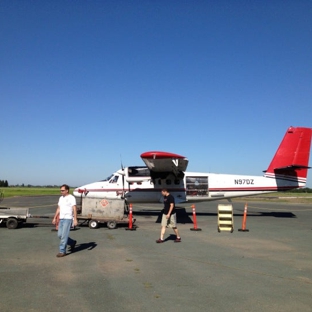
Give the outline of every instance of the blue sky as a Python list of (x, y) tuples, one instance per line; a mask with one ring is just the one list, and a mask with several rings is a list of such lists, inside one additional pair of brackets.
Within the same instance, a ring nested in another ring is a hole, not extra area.
[[(312, 126), (311, 100), (312, 96), (312, 1), (176, 1), (133, 1), (129, 0), (119, 1), (27, 1), (3, 0), (0, 4), (0, 64), (1, 146), (0, 179), (15, 184), (45, 185), (66, 183), (77, 186), (104, 178), (124, 165), (144, 165), (139, 154), (151, 150), (160, 150), (180, 154), (189, 158), (188, 171), (260, 175), (268, 166), (288, 126)], [(307, 186), (312, 187), (312, 179), (310, 175)]]

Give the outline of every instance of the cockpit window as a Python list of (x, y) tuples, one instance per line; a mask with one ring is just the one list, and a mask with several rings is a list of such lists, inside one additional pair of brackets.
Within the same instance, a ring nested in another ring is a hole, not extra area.
[(103, 180), (100, 181), (109, 181), (113, 176), (113, 174), (111, 174), (111, 175)]
[(116, 175), (114, 176), (110, 179), (109, 183), (117, 183), (119, 177), (120, 176)]

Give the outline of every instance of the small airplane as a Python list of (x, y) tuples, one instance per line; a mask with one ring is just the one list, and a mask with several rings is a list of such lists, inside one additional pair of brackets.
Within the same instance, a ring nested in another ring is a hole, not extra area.
[(161, 189), (166, 188), (174, 196), (176, 203), (206, 201), (256, 195), (305, 187), (308, 169), (311, 142), (312, 128), (296, 127), (289, 127), (267, 170), (265, 170), (262, 176), (185, 172), (189, 161), (186, 157), (173, 153), (157, 151), (151, 151), (140, 154), (146, 166), (133, 166), (120, 169), (104, 180), (78, 187), (73, 192), (74, 196), (107, 199), (125, 199), (127, 203), (145, 203), (162, 202)]

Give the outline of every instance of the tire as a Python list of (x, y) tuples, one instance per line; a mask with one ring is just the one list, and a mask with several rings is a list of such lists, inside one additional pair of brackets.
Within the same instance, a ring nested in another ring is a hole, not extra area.
[(108, 221), (107, 223), (107, 227), (110, 229), (114, 229), (118, 226), (117, 225), (116, 221)]
[(14, 218), (8, 218), (6, 222), (6, 225), (8, 229), (16, 229), (18, 226), (18, 221)]
[(99, 224), (98, 221), (94, 220), (90, 220), (89, 223), (89, 227), (90, 229), (94, 229), (98, 228)]

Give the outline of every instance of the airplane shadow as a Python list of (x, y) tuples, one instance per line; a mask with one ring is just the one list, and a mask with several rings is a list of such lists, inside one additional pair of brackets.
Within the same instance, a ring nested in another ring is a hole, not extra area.
[[(30, 228), (43, 227), (47, 227), (51, 228), (51, 227), (55, 228), (55, 225), (50, 224), (38, 223), (31, 223), (27, 222), (25, 223), (19, 224), (17, 228), (14, 230), (16, 230), (24, 228)], [(0, 223), (0, 227), (6, 227), (6, 226), (3, 222), (1, 225)]]
[[(271, 211), (273, 212), (257, 212), (253, 211), (252, 213), (247, 213), (247, 217), (264, 217), (287, 218), (297, 218), (297, 216), (291, 212)], [(188, 211), (183, 207), (176, 207), (177, 223), (186, 224), (193, 224), (193, 215), (192, 211)], [(156, 210), (145, 210), (141, 211), (134, 211), (133, 213), (134, 215), (150, 217), (155, 216), (157, 217), (155, 223), (161, 223), (162, 215), (162, 211)], [(196, 216), (203, 216), (218, 217), (218, 212), (212, 213), (201, 213), (203, 212), (197, 213), (196, 211)], [(233, 213), (233, 217), (243, 217), (244, 214), (242, 210), (242, 213)]]
[[(297, 216), (291, 212), (280, 211), (262, 212), (253, 211), (246, 214), (248, 218), (253, 217), (263, 217), (286, 218), (297, 218)], [(183, 207), (176, 207), (177, 223), (184, 224), (193, 224), (193, 215), (192, 211), (188, 211)], [(143, 216), (147, 218), (157, 217), (155, 223), (161, 223), (162, 215), (162, 210), (147, 210), (133, 211), (133, 217), (138, 216)], [(17, 229), (25, 228), (29, 228), (44, 227), (51, 228), (51, 231), (56, 231), (54, 224), (43, 222), (29, 222), (27, 219), (27, 222), (19, 225)], [(218, 217), (218, 213), (208, 213), (196, 212), (196, 216)], [(80, 229), (79, 227), (87, 226), (87, 224), (80, 224), (70, 231), (76, 231)], [(243, 217), (243, 211), (240, 213), (234, 213), (233, 216), (236, 217)], [(117, 225), (119, 227), (127, 227), (129, 223), (122, 223)], [(6, 227), (5, 223), (1, 223), (0, 227)]]
[[(186, 212), (186, 209), (181, 207), (176, 207), (176, 213), (177, 223), (186, 224), (190, 223), (191, 225), (193, 222), (193, 220), (189, 217), (192, 216), (192, 213), (190, 213)], [(150, 210), (146, 210), (144, 211), (140, 211), (134, 212), (134, 216), (136, 215), (141, 216), (145, 216), (149, 217), (156, 216), (157, 218), (155, 222), (156, 223), (161, 223), (162, 216), (163, 212), (163, 210), (156, 210), (152, 211)]]
[[(297, 218), (297, 216), (291, 212), (253, 212), (251, 213), (247, 213), (247, 216), (250, 217), (266, 217), (285, 218)], [(218, 216), (218, 213), (196, 213), (196, 216)], [(233, 216), (241, 217), (245, 214), (241, 213), (233, 213)], [(192, 213), (189, 214), (192, 215)]]
[(253, 215), (251, 216), (258, 217), (267, 217), (284, 218), (296, 218), (298, 217), (294, 214), (290, 212), (262, 212), (257, 215)]
[[(51, 231), (57, 231), (55, 227), (56, 226), (51, 223), (46, 223), (36, 222), (32, 222), (26, 221), (28, 222), (24, 223), (23, 224), (18, 226), (18, 230), (20, 228), (29, 228), (44, 227), (51, 228)], [(70, 231), (76, 231), (80, 229), (79, 227), (74, 227), (76, 228), (71, 228)]]

